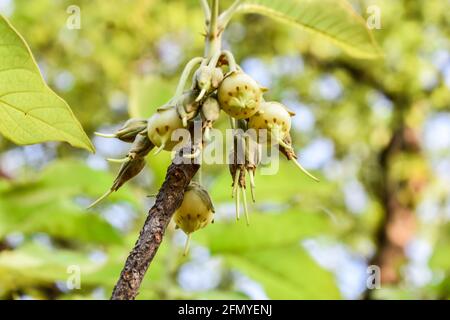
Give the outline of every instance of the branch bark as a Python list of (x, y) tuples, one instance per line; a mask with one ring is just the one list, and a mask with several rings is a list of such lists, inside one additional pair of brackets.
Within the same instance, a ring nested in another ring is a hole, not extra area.
[(111, 300), (133, 300), (137, 295), (142, 281), (147, 270), (156, 254), (159, 247), (163, 239), (165, 231), (170, 221), (172, 216), (182, 203), (184, 196), (184, 192), (187, 187), (199, 168), (199, 164), (178, 164), (172, 163), (168, 168), (165, 180), (156, 198), (155, 204), (150, 210), (135, 246), (128, 257), (119, 279), (113, 291)]
[[(175, 159), (173, 163), (168, 168), (165, 180), (156, 198), (155, 204), (150, 210), (135, 246), (128, 257), (119, 279), (113, 291), (111, 300), (133, 300), (137, 295), (141, 284), (146, 272), (155, 256), (164, 236), (165, 231), (174, 213), (180, 206), (183, 200), (185, 190), (201, 165), (194, 163), (186, 164), (186, 159)], [(205, 49), (205, 58), (209, 58), (217, 52), (221, 51), (221, 38), (219, 34), (217, 26), (219, 11), (219, 0), (212, 0), (211, 11), (209, 12), (211, 15), (208, 34), (206, 38)], [(192, 154), (191, 146), (186, 149), (181, 150), (177, 157), (182, 157), (182, 154)], [(193, 127), (191, 127), (191, 137), (193, 133)]]

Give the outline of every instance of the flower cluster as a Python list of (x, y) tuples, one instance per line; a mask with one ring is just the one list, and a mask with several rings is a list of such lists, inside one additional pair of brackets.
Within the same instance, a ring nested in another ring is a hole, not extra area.
[[(172, 151), (181, 141), (172, 138), (175, 130), (192, 128), (194, 122), (201, 121), (202, 132), (200, 140), (190, 142), (192, 153), (183, 155), (186, 158), (197, 158), (201, 156), (204, 145), (210, 142), (210, 132), (223, 110), (230, 118), (230, 123), (235, 132), (230, 155), (229, 169), (232, 179), (232, 194), (236, 202), (236, 218), (240, 219), (241, 195), (246, 219), (248, 224), (248, 214), (246, 194), (246, 182), (248, 174), (252, 198), (255, 202), (255, 173), (261, 160), (261, 148), (276, 145), (282, 153), (312, 179), (317, 180), (298, 163), (296, 154), (292, 148), (290, 132), (291, 126), (291, 119), (295, 114), (281, 103), (264, 100), (264, 93), (268, 90), (262, 87), (237, 65), (232, 54), (227, 51), (222, 51), (207, 58), (195, 58), (188, 63), (182, 76), (176, 93), (170, 101), (159, 108), (148, 120), (134, 119), (127, 121), (123, 127), (113, 134), (97, 134), (103, 137), (119, 139), (133, 144), (125, 159), (108, 159), (122, 164), (119, 173), (110, 190), (90, 206), (95, 205), (111, 193), (118, 190), (124, 183), (138, 174), (144, 168), (144, 158), (154, 148), (156, 155), (163, 150)], [(181, 206), (174, 215), (175, 224), (189, 235), (213, 221), (213, 205), (207, 191), (198, 183), (192, 182), (187, 189)], [(186, 91), (184, 87), (191, 73), (193, 73), (192, 86)], [(257, 134), (253, 137), (244, 133), (251, 130)]]

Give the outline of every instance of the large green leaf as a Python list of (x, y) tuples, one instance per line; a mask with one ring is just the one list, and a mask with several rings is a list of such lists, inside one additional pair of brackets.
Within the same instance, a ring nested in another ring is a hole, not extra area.
[(83, 275), (92, 273), (102, 267), (102, 264), (96, 263), (90, 260), (87, 255), (79, 252), (64, 250), (54, 250), (35, 244), (28, 244), (20, 248), (12, 251), (6, 251), (0, 252), (0, 277), (2, 285), (0, 288), (0, 295), (9, 290), (16, 290), (23, 287), (45, 283), (52, 283), (55, 281), (66, 281), (70, 275), (67, 271), (69, 266), (75, 265), (79, 267), (81, 271), (81, 278), (83, 281)]
[(271, 248), (284, 247), (299, 243), (300, 239), (317, 235), (331, 232), (332, 225), (330, 220), (325, 214), (318, 212), (313, 212), (307, 213), (294, 210), (281, 214), (260, 214), (252, 212), (250, 217), (251, 221), (250, 227), (241, 221), (218, 222), (211, 226), (202, 230), (193, 236), (195, 240), (205, 244), (214, 253), (237, 253)]
[(251, 278), (261, 283), (269, 297), (272, 299), (338, 299), (340, 295), (333, 276), (331, 273), (320, 268), (304, 249), (299, 246), (251, 252), (239, 255), (226, 255), (225, 260), (231, 266), (236, 268)]
[(443, 244), (438, 244), (435, 249), (432, 257), (430, 261), (430, 264), (432, 268), (440, 269), (445, 270), (450, 270), (450, 243), (441, 243)]
[[(11, 184), (0, 192), (0, 238), (12, 232), (21, 232), (27, 234), (39, 232), (44, 232), (54, 237), (71, 241), (77, 241), (100, 244), (118, 243), (122, 241), (118, 231), (106, 221), (96, 212), (88, 211), (82, 206), (76, 204), (73, 199), (78, 196), (90, 196), (94, 198), (109, 188), (113, 178), (108, 172), (96, 171), (79, 162), (67, 160), (54, 163), (50, 166), (35, 180)], [(112, 195), (110, 201), (125, 201), (139, 207), (135, 194), (130, 190), (128, 185)]]
[(20, 232), (26, 234), (33, 234), (38, 232), (45, 233), (55, 238), (76, 242), (82, 242), (94, 244), (105, 244), (120, 243), (122, 240), (118, 231), (101, 217), (99, 215), (85, 212), (72, 204), (50, 199), (50, 193), (46, 201), (35, 206), (32, 201), (25, 204), (19, 204), (8, 201), (0, 201), (0, 216), (2, 223), (0, 230), (0, 238), (7, 234), (14, 232)]
[[(35, 286), (52, 284), (56, 281), (66, 282), (70, 275), (67, 267), (74, 266), (80, 267), (81, 290), (70, 291), (70, 295), (85, 295), (86, 291), (99, 286), (105, 289), (105, 294), (109, 295), (121, 272), (124, 262), (135, 239), (134, 235), (125, 239), (126, 244), (108, 246), (105, 252), (105, 259), (100, 260), (92, 259), (91, 251), (78, 248), (74, 250), (55, 248), (49, 248), (39, 244), (29, 242), (13, 250), (0, 251), (0, 296), (11, 290), (25, 289)], [(142, 284), (140, 290), (145, 298), (158, 298), (154, 290), (162, 286), (161, 282), (166, 272), (164, 265), (166, 255), (170, 253), (165, 243), (163, 243), (157, 255)]]
[(20, 35), (5, 18), (0, 15), (0, 133), (15, 143), (21, 145), (37, 143), (48, 141), (65, 141), (76, 147), (84, 148), (94, 152), (94, 147), (66, 102), (51, 90), (46, 84), (41, 75), (37, 65), (27, 44)]
[(332, 233), (333, 224), (325, 214), (310, 212), (301, 212), (293, 209), (289, 212), (278, 214), (263, 214), (251, 213), (251, 225), (247, 226), (243, 221), (218, 222), (202, 230), (193, 236), (195, 240), (207, 246), (212, 253), (223, 257), (226, 263), (261, 284), (270, 298), (275, 299), (292, 299), (339, 298), (339, 291), (336, 286), (333, 276), (318, 265), (300, 245), (301, 240), (310, 237)]
[(433, 268), (443, 270), (450, 270), (450, 224), (446, 224), (439, 229), (440, 231), (437, 243), (436, 243), (433, 254), (430, 260), (430, 266)]
[(362, 58), (376, 58), (381, 56), (380, 50), (365, 22), (351, 7), (346, 0), (243, 0), (238, 10), (239, 12), (250, 13), (257, 13), (277, 19), (277, 20), (301, 27), (311, 32), (325, 37), (343, 49), (349, 54), (355, 57)]
[[(62, 199), (67, 199), (68, 197), (81, 196), (90, 196), (93, 200), (105, 192), (110, 188), (114, 179), (114, 175), (104, 171), (94, 170), (83, 163), (75, 160), (65, 159), (66, 160), (54, 162), (45, 169), (40, 179), (47, 189), (52, 189), (54, 197), (58, 197)], [(126, 201), (140, 209), (139, 205), (139, 201), (135, 190), (131, 190), (127, 184), (116, 192), (112, 193), (107, 200), (111, 202)]]

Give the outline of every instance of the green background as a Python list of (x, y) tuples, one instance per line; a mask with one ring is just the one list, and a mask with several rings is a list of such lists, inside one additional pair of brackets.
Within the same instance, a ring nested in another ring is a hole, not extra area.
[[(290, 163), (282, 161), (277, 176), (257, 175), (257, 203), (251, 206), (251, 226), (235, 221), (228, 168), (216, 165), (203, 167), (203, 179), (216, 207), (216, 223), (194, 234), (190, 256), (182, 257), (185, 235), (171, 226), (140, 290), (139, 299), (310, 299), (448, 299), (450, 295), (450, 8), (449, 1), (350, 0), (356, 11), (367, 19), (367, 6), (376, 5), (381, 9), (381, 29), (372, 31), (386, 57), (379, 60), (359, 60), (351, 58), (328, 42), (297, 29), (255, 15), (237, 16), (224, 35), (225, 47), (232, 50), (241, 66), (258, 81), (269, 88), (268, 98), (283, 102), (296, 112), (292, 134), (301, 162), (322, 179), (319, 184), (309, 180)], [(149, 195), (156, 193), (163, 179), (171, 157), (166, 153), (149, 157), (145, 172), (94, 210), (83, 210), (89, 203), (109, 188), (119, 167), (104, 160), (109, 157), (120, 157), (127, 153), (127, 144), (93, 137), (97, 152), (93, 155), (63, 143), (48, 143), (19, 148), (0, 136), (0, 299), (108, 299), (153, 200)], [(147, 117), (171, 97), (184, 64), (203, 50), (203, 18), (198, 1), (116, 0), (112, 1), (0, 0), (0, 9), (29, 43), (45, 79), (54, 90), (67, 101), (89, 135), (95, 131), (112, 132), (130, 117)], [(397, 272), (394, 281), (382, 270), (382, 289), (366, 292), (367, 268), (374, 256), (391, 253), (377, 235), (386, 231), (399, 250), (388, 260)], [(66, 26), (70, 4), (81, 8), (81, 30), (70, 30)], [(67, 288), (73, 272), (71, 265), (81, 271), (81, 289)], [(229, 122), (223, 114), (217, 127), (225, 127)]]

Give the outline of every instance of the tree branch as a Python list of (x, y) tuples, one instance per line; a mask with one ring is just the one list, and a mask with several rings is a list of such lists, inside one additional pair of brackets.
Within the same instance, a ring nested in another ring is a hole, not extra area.
[(165, 180), (156, 198), (155, 204), (149, 211), (148, 215), (135, 246), (127, 259), (118, 281), (113, 291), (111, 300), (132, 300), (137, 296), (140, 286), (145, 274), (155, 255), (163, 239), (165, 231), (170, 221), (172, 216), (181, 204), (184, 196), (184, 191), (199, 168), (199, 164), (175, 164), (177, 162), (173, 162), (168, 168)]
[[(148, 215), (135, 246), (128, 257), (119, 279), (113, 291), (111, 300), (132, 300), (137, 296), (139, 289), (146, 272), (155, 256), (164, 236), (165, 231), (174, 213), (180, 206), (183, 200), (185, 190), (200, 167), (198, 164), (186, 164), (186, 159), (179, 161), (183, 154), (191, 154), (191, 147), (182, 150), (177, 156), (180, 157), (174, 161), (168, 168), (165, 180), (156, 198), (155, 204), (149, 211)], [(219, 13), (219, 0), (212, 0), (210, 25), (205, 45), (205, 57), (207, 58), (221, 50), (221, 40), (218, 34), (217, 26)], [(206, 1), (202, 1), (205, 10), (205, 5)]]

